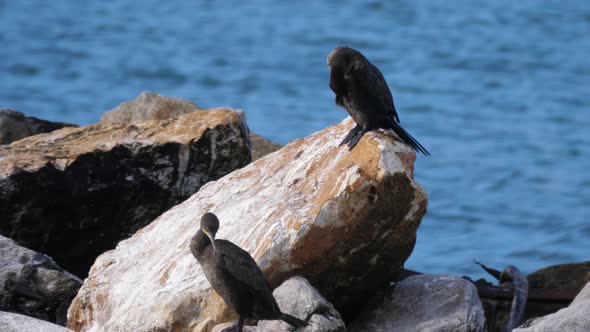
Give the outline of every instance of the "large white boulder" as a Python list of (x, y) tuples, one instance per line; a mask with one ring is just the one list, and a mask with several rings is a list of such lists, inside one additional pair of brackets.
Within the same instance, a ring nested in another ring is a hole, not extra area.
[(116, 249), (105, 253), (97, 259), (68, 313), (68, 326), (78, 331), (209, 331), (215, 324), (237, 318), (210, 286), (188, 248), (191, 237), (198, 230), (201, 215), (209, 210), (219, 217), (221, 225), (217, 237), (230, 240), (248, 251), (257, 260), (273, 288), (293, 275), (305, 276), (343, 315), (355, 311), (375, 290), (385, 286), (400, 272), (415, 243), (417, 229), (426, 210), (427, 200), (426, 193), (413, 179), (414, 152), (389, 131), (368, 133), (352, 151), (338, 145), (354, 123), (349, 119), (303, 139), (292, 142), (282, 149), (206, 185), (189, 199), (169, 210), (129, 239), (119, 243)]

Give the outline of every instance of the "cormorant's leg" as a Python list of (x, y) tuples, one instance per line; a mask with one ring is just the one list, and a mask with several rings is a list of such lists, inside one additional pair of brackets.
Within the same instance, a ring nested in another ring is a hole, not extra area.
[(244, 319), (241, 315), (239, 318), (239, 320), (237, 326), (237, 332), (242, 332), (243, 327), (244, 323)]
[(240, 315), (238, 323), (235, 325), (224, 329), (220, 332), (242, 332), (243, 327), (244, 323), (244, 318), (241, 316)]
[(356, 126), (352, 128), (339, 145), (340, 146), (348, 142), (352, 138), (360, 131), (362, 127), (361, 126), (357, 124)]
[(349, 149), (350, 152), (356, 145), (365, 133), (369, 131), (367, 128), (364, 128), (358, 132), (354, 137), (352, 137), (348, 143)]

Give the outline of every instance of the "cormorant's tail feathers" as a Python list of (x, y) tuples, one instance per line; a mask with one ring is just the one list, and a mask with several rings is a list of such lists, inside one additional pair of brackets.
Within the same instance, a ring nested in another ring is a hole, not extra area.
[(392, 127), (392, 129), (402, 141), (411, 146), (416, 152), (420, 152), (426, 156), (430, 156), (430, 153), (414, 138), (398, 124), (394, 123)]
[(308, 326), (308, 323), (295, 317), (288, 314), (282, 313), (281, 312), (280, 320), (281, 320), (285, 322), (294, 327), (298, 328)]

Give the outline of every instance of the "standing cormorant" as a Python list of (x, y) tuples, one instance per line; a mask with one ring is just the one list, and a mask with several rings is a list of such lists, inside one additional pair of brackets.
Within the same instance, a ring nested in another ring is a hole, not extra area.
[(331, 68), (329, 88), (336, 94), (335, 103), (346, 109), (357, 124), (346, 136), (340, 145), (347, 143), (351, 151), (365, 133), (371, 130), (379, 128), (392, 129), (398, 136), (402, 140), (414, 149), (426, 155), (431, 155), (424, 147), (400, 126), (400, 121), (394, 105), (392, 96), (388, 86), (381, 72), (358, 51), (348, 47), (337, 47), (328, 55), (327, 64)]
[(270, 287), (263, 273), (249, 253), (227, 240), (214, 239), (219, 227), (219, 220), (212, 212), (202, 215), (200, 229), (192, 238), (190, 245), (190, 250), (201, 266), (206, 277), (214, 289), (239, 316), (238, 324), (229, 329), (225, 329), (224, 332), (233, 331), (242, 332), (245, 317), (260, 320), (281, 320), (295, 327), (302, 327), (307, 326), (306, 322), (287, 314), (281, 312)]

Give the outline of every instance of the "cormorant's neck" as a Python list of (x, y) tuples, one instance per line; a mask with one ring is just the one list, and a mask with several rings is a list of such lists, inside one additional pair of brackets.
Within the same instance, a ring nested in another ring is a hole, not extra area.
[(210, 240), (205, 233), (201, 230), (199, 230), (192, 238), (191, 240), (190, 247), (192, 253), (195, 258), (199, 259), (199, 258), (207, 246), (210, 246), (211, 244)]

